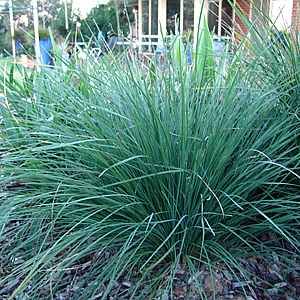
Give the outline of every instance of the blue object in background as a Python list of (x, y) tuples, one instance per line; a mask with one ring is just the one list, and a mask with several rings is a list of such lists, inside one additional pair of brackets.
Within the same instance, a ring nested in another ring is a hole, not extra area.
[(221, 57), (225, 50), (225, 41), (223, 40), (214, 40), (213, 43), (213, 50), (215, 55)]
[(192, 65), (193, 61), (192, 45), (189, 43), (187, 46), (186, 54), (187, 56), (187, 63), (188, 65)]
[(53, 64), (51, 54), (52, 50), (52, 46), (51, 39), (49, 38), (43, 38), (45, 39), (41, 39), (39, 43), (40, 44), (41, 58), (41, 63), (44, 65), (51, 65)]
[(19, 54), (23, 52), (24, 50), (24, 48), (22, 42), (20, 40), (16, 40), (15, 44), (16, 46), (16, 52)]

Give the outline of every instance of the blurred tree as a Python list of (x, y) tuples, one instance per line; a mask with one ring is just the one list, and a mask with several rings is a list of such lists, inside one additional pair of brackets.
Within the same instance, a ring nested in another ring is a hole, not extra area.
[(11, 51), (11, 41), (9, 29), (10, 22), (9, 21), (9, 16), (8, 11), (9, 9), (8, 4), (7, 2), (0, 6), (0, 54), (3, 55)]
[(0, 10), (0, 34), (4, 34), (8, 29), (9, 23), (9, 18), (8, 9), (9, 11), (8, 3), (3, 4), (5, 5), (1, 5)]
[(67, 31), (66, 26), (65, 9), (64, 5), (59, 7), (59, 8), (52, 21), (51, 28), (52, 26), (53, 31), (63, 37), (65, 37), (70, 33), (74, 32), (75, 31), (76, 21), (76, 17), (72, 16), (72, 6), (71, 2), (67, 2), (67, 13), (69, 28)]
[(100, 31), (104, 33), (110, 32), (119, 33), (125, 35), (129, 33), (130, 24), (133, 20), (133, 14), (124, 9), (123, 1), (117, 0), (112, 0), (107, 4), (99, 5), (92, 9), (85, 20), (82, 21), (81, 26), (81, 33), (84, 38), (89, 38), (93, 36), (97, 36)]

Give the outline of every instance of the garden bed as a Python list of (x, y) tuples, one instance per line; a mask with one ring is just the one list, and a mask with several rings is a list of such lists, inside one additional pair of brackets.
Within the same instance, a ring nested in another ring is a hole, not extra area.
[(14, 72), (6, 82), (6, 104), (1, 106), (1, 152), (0, 172), (1, 180), (0, 226), (1, 260), (0, 297), (15, 299), (216, 299), (299, 299), (300, 183), (300, 127), (297, 112), (299, 101), (299, 43), (290, 38), (289, 44), (271, 44), (259, 35), (251, 34), (256, 42), (236, 53), (224, 53), (217, 66), (207, 31), (192, 64), (187, 64), (184, 47), (179, 38), (165, 58), (166, 63), (164, 69), (153, 60), (146, 65), (125, 57), (105, 57), (99, 62), (87, 59), (83, 65), (69, 65), (65, 71), (55, 66), (50, 72), (25, 70), (23, 78), (14, 78)]

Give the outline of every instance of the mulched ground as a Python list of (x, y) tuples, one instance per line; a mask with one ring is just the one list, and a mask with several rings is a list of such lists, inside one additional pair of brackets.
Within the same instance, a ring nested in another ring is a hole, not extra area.
[[(249, 257), (239, 260), (241, 267), (243, 273), (247, 275), (247, 280), (238, 280), (232, 275), (232, 271), (223, 264), (216, 264), (214, 269), (211, 273), (205, 266), (201, 268), (193, 275), (181, 265), (176, 272), (173, 288), (173, 300), (193, 300), (208, 299), (225, 300), (229, 299), (238, 300), (300, 300), (300, 257), (296, 254), (294, 249), (291, 245), (279, 240), (273, 235), (266, 235), (261, 238), (262, 242), (272, 243), (272, 245), (285, 250), (285, 255), (278, 256), (276, 253), (270, 253), (264, 257)], [(90, 283), (90, 277), (94, 266), (99, 260), (99, 255), (95, 253), (66, 271), (63, 277), (59, 279), (60, 287), (58, 292), (54, 294), (52, 299), (57, 300), (74, 300), (79, 298)], [(5, 245), (11, 244), (13, 237), (12, 235), (9, 240), (2, 240), (2, 247), (0, 247), (0, 280), (9, 274), (11, 270), (24, 262), (22, 258), (22, 252), (17, 256), (13, 256), (8, 252), (3, 250)], [(113, 288), (106, 300), (125, 300), (130, 299), (129, 289), (135, 288), (138, 278), (132, 275), (133, 279), (128, 280), (128, 278), (124, 277), (114, 283)], [(4, 286), (0, 286), (0, 300), (8, 299), (11, 294), (21, 282), (21, 279), (16, 278)], [(38, 300), (49, 299), (49, 292), (51, 288), (48, 283), (40, 285), (38, 292)], [(30, 295), (33, 287), (29, 285), (27, 289), (15, 300), (31, 300)], [(172, 298), (170, 296), (150, 298), (146, 296), (147, 290), (147, 286), (143, 286), (145, 296), (139, 299), (159, 300), (157, 299), (168, 300)], [(9, 230), (19, 226), (18, 222), (11, 222), (7, 229)], [(207, 298), (202, 298), (199, 294), (199, 284)], [(102, 299), (103, 293), (100, 293), (90, 300)], [(55, 285), (56, 275), (54, 272), (52, 285)]]
[[(196, 274), (192, 275), (184, 269), (178, 269), (175, 278), (173, 290), (173, 299), (195, 300), (202, 299), (197, 291), (197, 286), (200, 283), (208, 299), (227, 300), (225, 299), (242, 300), (295, 300), (300, 299), (300, 261), (296, 258), (291, 257), (290, 265), (288, 265), (279, 257), (275, 254), (271, 254), (268, 259), (256, 257), (251, 257), (239, 260), (243, 268), (243, 272), (251, 274), (248, 281), (239, 281), (235, 280), (230, 271), (223, 264), (216, 265), (216, 270), (213, 275), (206, 269), (200, 269)], [(96, 257), (91, 257), (91, 259), (66, 271), (60, 291), (52, 297), (56, 300), (68, 300), (77, 299), (89, 284), (89, 277), (92, 265)], [(134, 281), (129, 281), (124, 278), (115, 283), (110, 295), (106, 298), (109, 300), (129, 299), (128, 290), (136, 285)], [(0, 300), (8, 299), (14, 289), (19, 285), (20, 281), (16, 279), (5, 286), (0, 287)], [(0, 278), (4, 275), (13, 261), (7, 262), (4, 257), (0, 257)], [(39, 299), (49, 299), (49, 284), (39, 289)], [(29, 286), (20, 299), (31, 299), (27, 297), (32, 287)], [(101, 299), (103, 294), (101, 293), (92, 298), (94, 300)], [(19, 264), (18, 258), (13, 264)], [(163, 300), (171, 299), (167, 295)], [(158, 297), (152, 299), (163, 299)], [(150, 299), (145, 295), (145, 299)]]

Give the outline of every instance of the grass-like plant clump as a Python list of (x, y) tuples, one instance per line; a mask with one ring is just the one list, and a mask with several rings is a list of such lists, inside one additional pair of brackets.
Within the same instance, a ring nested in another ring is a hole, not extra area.
[[(6, 272), (0, 280), (0, 287), (14, 283), (11, 299), (19, 295), (33, 299), (52, 299), (65, 283), (66, 274), (82, 265), (86, 266), (85, 278), (72, 293), (72, 299), (107, 299), (118, 281), (128, 281), (125, 292), (115, 298), (165, 299), (172, 298), (175, 280), (180, 269), (189, 274), (190, 281), (194, 281), (194, 293), (198, 298), (205, 297), (204, 287), (198, 275), (203, 268), (210, 273), (213, 285), (217, 268), (227, 268), (233, 278), (246, 282), (251, 275), (243, 269), (240, 258), (255, 256), (267, 256), (274, 252), (285, 257), (299, 252), (299, 181), (299, 119), (294, 110), (285, 106), (294, 94), (286, 92), (299, 88), (299, 70), (298, 41), (289, 38), (288, 51), (280, 44), (239, 50), (235, 53), (225, 52), (224, 56), (213, 62), (211, 49), (197, 47), (201, 55), (192, 66), (187, 65), (182, 54), (184, 46), (177, 40), (174, 44), (175, 50), (164, 63), (164, 67), (153, 62), (147, 66), (122, 58), (105, 58), (99, 62), (89, 61), (79, 69), (70, 67), (65, 74), (59, 69), (43, 70), (24, 84), (18, 84), (12, 79), (6, 84), (7, 100), (1, 104), (1, 207), (0, 232), (1, 254), (10, 258)], [(295, 61), (282, 65), (284, 73), (267, 77), (263, 71), (276, 66), (278, 57), (285, 63), (285, 55), (294, 54)], [(242, 292), (247, 294), (248, 288), (245, 284)], [(286, 73), (291, 80), (284, 83)]]

